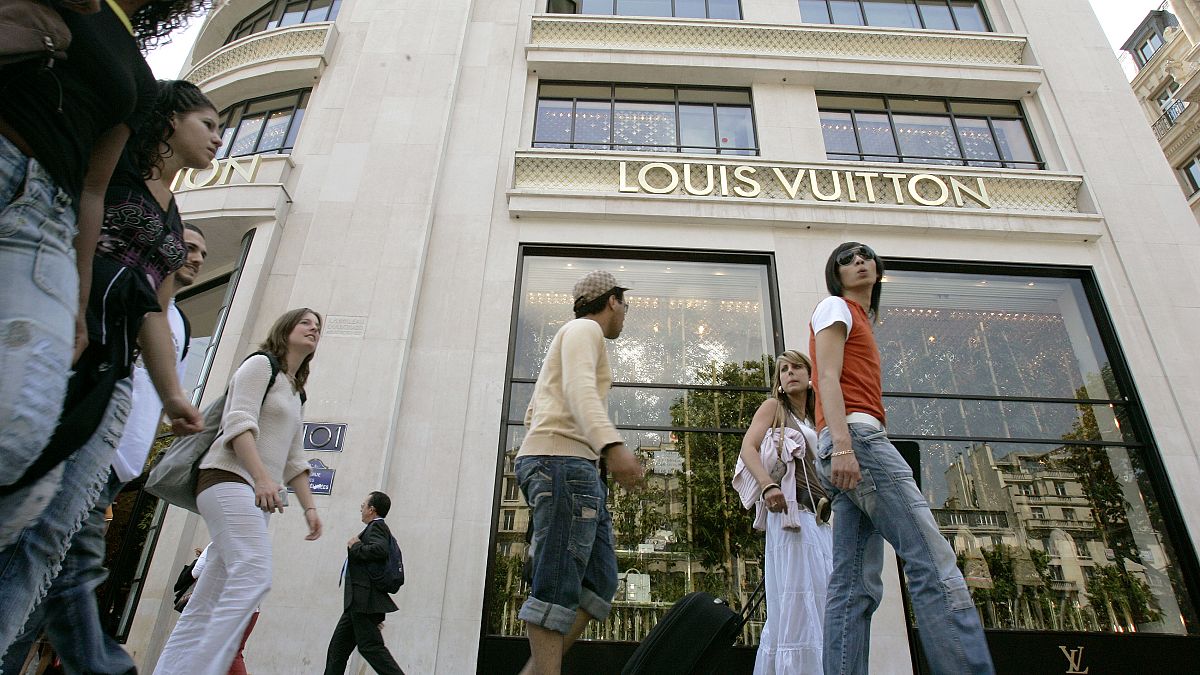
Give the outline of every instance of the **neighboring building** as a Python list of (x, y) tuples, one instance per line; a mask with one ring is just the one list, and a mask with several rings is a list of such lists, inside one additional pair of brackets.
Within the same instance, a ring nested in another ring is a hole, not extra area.
[[(527, 518), (511, 460), (523, 438), (523, 414), (549, 341), (570, 315), (570, 289), (578, 276), (602, 266), (633, 287), (624, 335), (608, 346), (616, 382), (609, 401), (614, 421), (653, 470), (645, 493), (612, 497), (622, 589), (613, 616), (574, 648), (579, 669), (611, 674), (672, 602), (691, 590), (712, 590), (740, 604), (759, 580), (762, 541), (729, 485), (742, 434), (767, 389), (773, 354), (807, 345), (809, 312), (824, 295), (823, 264), (837, 242), (866, 240), (885, 257), (888, 269), (879, 335), (891, 435), (919, 442), (921, 487), (963, 559), (1001, 672), (1152, 670), (1165, 656), (1200, 659), (1200, 572), (1194, 540), (1200, 532), (1200, 389), (1196, 388), (1200, 228), (1147, 127), (1085, 0), (684, 0), (391, 3), (374, 0), (230, 0), (210, 12), (184, 74), (208, 92), (223, 113), (226, 145), (214, 168), (179, 177), (179, 208), (209, 235), (210, 283), (190, 302), (207, 321), (206, 399), (212, 399), (282, 310), (307, 305), (326, 315), (304, 415), (314, 427), (309, 457), (336, 471), (329, 495), (317, 497), (326, 535), (306, 543), (300, 513), (273, 517), (276, 580), (246, 654), (250, 669), (263, 675), (317, 671), (342, 603), (336, 581), (364, 492), (379, 487), (393, 496), (392, 528), (405, 550), (408, 581), (384, 632), (403, 669), (417, 673), (517, 672), (525, 645), (517, 620)], [(149, 672), (174, 621), (169, 585), (206, 536), (200, 518), (170, 508), (152, 519), (148, 546), (130, 549), (122, 597), (110, 603), (141, 668)], [(919, 662), (896, 568), (889, 563), (882, 606), (873, 623), (872, 673), (911, 673)], [(755, 623), (722, 672), (751, 672)], [(1158, 16), (1163, 51), (1172, 48), (1166, 16)]]

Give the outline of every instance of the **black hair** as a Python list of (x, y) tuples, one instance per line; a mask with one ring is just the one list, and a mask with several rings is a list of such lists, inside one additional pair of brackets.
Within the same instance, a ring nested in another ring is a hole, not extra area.
[(843, 252), (858, 247), (862, 247), (866, 250), (870, 250), (876, 266), (877, 279), (871, 291), (868, 315), (874, 323), (878, 320), (882, 281), (885, 270), (883, 261), (875, 254), (873, 250), (858, 242), (846, 242), (841, 244), (830, 254), (825, 267), (825, 276), (827, 289), (831, 296), (841, 297), (845, 294), (839, 275), (840, 266), (837, 262), (837, 257)]
[(211, 0), (151, 0), (146, 5), (129, 16), (133, 34), (140, 49), (146, 53), (153, 48), (169, 42), (168, 35), (186, 26), (192, 17), (206, 13), (211, 5)]
[(190, 230), (199, 234), (202, 238), (206, 238), (206, 236), (202, 230), (197, 226), (190, 222), (184, 222), (185, 229)]
[(385, 493), (378, 491), (373, 491), (368, 495), (367, 504), (374, 509), (379, 517), (386, 518), (391, 506), (391, 500)]
[(184, 80), (160, 80), (156, 83), (157, 93), (155, 103), (147, 118), (128, 141), (127, 148), (130, 158), (143, 177), (149, 179), (155, 170), (161, 170), (163, 158), (170, 156), (171, 149), (163, 150), (161, 146), (170, 139), (174, 132), (172, 122), (174, 115), (200, 110), (216, 110), (215, 105), (193, 84)]
[(603, 311), (607, 305), (609, 297), (614, 297), (620, 302), (624, 301), (624, 289), (620, 288), (614, 288), (589, 302), (581, 304), (577, 303), (574, 308), (575, 318), (581, 318), (588, 315), (597, 314)]

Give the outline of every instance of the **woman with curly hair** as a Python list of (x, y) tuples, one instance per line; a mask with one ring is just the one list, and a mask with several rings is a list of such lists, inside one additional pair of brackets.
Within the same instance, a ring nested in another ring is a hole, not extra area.
[[(59, 10), (73, 37), (64, 60), (55, 62), (36, 55), (26, 58), (9, 57), (0, 62), (0, 268), (6, 272), (0, 292), (0, 394), (0, 448), (0, 546), (10, 543), (14, 534), (37, 517), (58, 484), (62, 469), (58, 464), (37, 461), (61, 414), (70, 370), (88, 338), (85, 319), (91, 284), (93, 254), (101, 225), (105, 192), (111, 175), (128, 137), (144, 122), (155, 100), (154, 78), (141, 52), (209, 6), (209, 0), (48, 0), (48, 4)], [(0, 643), (10, 634), (0, 630)]]
[[(168, 80), (157, 84), (158, 94), (152, 111), (129, 143), (114, 172), (107, 191), (103, 223), (93, 267), (92, 292), (86, 311), (89, 342), (73, 368), (61, 419), (36, 465), (63, 458), (61, 483), (43, 513), (0, 553), (0, 647), (9, 650), (4, 672), (24, 658), (24, 650), (44, 622), (56, 648), (71, 672), (120, 673), (132, 667), (129, 657), (100, 628), (94, 597), (104, 561), (103, 511), (122, 486), (111, 466), (130, 405), (130, 375), (137, 347), (166, 411), (181, 434), (200, 430), (202, 421), (178, 382), (175, 347), (166, 312), (175, 290), (173, 273), (185, 263), (184, 228), (168, 185), (180, 169), (208, 167), (220, 145), (219, 122), (214, 106), (193, 84)], [(9, 644), (40, 601), (22, 636), (11, 649)], [(64, 565), (56, 580), (53, 576), (60, 561)]]
[(309, 542), (320, 538), (322, 527), (309, 487), (309, 468), (303, 453), (302, 411), (309, 368), (321, 335), (321, 316), (308, 307), (291, 310), (277, 319), (259, 350), (240, 365), (230, 382), (221, 421), (221, 431), (201, 461), (196, 490), (198, 507), (212, 539), (205, 568), (158, 661), (155, 675), (224, 675), (229, 669), (257, 606), (271, 589), (272, 553), (267, 524), (271, 513), (288, 505), (283, 483), (293, 489), (306, 520)]

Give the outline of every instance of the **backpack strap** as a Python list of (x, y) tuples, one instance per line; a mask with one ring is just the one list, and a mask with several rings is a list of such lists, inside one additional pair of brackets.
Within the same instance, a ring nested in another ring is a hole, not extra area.
[[(263, 355), (267, 357), (271, 368), (271, 375), (263, 397), (264, 402), (271, 389), (274, 385), (278, 374), (282, 371), (282, 367), (278, 359), (274, 354), (264, 351), (256, 351), (247, 357), (247, 360), (256, 355)], [(300, 391), (300, 397), (303, 406), (306, 402), (306, 394)]]
[(186, 359), (189, 351), (192, 331), (191, 323), (186, 314), (179, 309), (176, 305), (175, 310), (181, 319), (183, 327), (183, 342), (181, 356), (181, 360)]

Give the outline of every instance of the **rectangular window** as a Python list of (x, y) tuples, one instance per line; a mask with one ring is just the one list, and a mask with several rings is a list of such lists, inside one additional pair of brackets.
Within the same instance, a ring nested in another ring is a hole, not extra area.
[(536, 148), (561, 148), (739, 155), (756, 155), (758, 151), (749, 90), (651, 85), (544, 82), (540, 84), (532, 146)]
[(510, 531), (514, 529), (515, 525), (515, 517), (516, 513), (515, 510), (507, 509), (503, 511), (502, 522), (500, 528), (501, 530)]
[(272, 0), (250, 14), (236, 24), (230, 32), (225, 44), (229, 43), (249, 35), (280, 27), (304, 23), (336, 20), (342, 0)]
[(549, 0), (547, 7), (548, 13), (690, 18), (733, 19), (742, 19), (739, 0)]
[(957, 31), (991, 32), (991, 28), (982, 7), (982, 0), (799, 0), (802, 20), (809, 23)]
[(1189, 195), (1200, 191), (1200, 155), (1193, 158), (1179, 170), (1183, 173), (1189, 188)]
[[(590, 270), (606, 269), (634, 290), (627, 291), (628, 317), (619, 338), (606, 343), (615, 383), (608, 396), (609, 415), (626, 442), (647, 469), (647, 487), (634, 495), (611, 483), (610, 503), (619, 571), (638, 573), (638, 594), (618, 593), (609, 620), (592, 626), (583, 639), (636, 641), (642, 639), (675, 601), (692, 591), (705, 590), (740, 606), (754, 588), (756, 576), (745, 571), (759, 566), (764, 537), (752, 528), (753, 513), (733, 507), (735, 496), (729, 483), (745, 429), (768, 392), (773, 355), (780, 350), (770, 256), (664, 251), (526, 247), (522, 249), (510, 357), (510, 370), (498, 469), (517, 453), (524, 436), (523, 415), (549, 346), (561, 326), (572, 318), (570, 291), (578, 279)], [(526, 596), (519, 577), (507, 572), (521, 561), (508, 559), (497, 549), (488, 578), (485, 622), (488, 635), (520, 636), (526, 628), (515, 616)], [(761, 611), (741, 634), (744, 644), (756, 644)], [(498, 530), (495, 541), (506, 541)]]
[(222, 145), (217, 154), (217, 159), (273, 152), (288, 152), (293, 148), (295, 140), (311, 90), (303, 90), (280, 95), (243, 101), (219, 113), (222, 120)]
[(865, 96), (858, 94), (818, 93), (817, 98), (828, 160), (895, 162), (1026, 169), (1043, 169), (1044, 165), (1036, 151), (1018, 102), (887, 96)]
[[(1173, 539), (1167, 523), (1179, 518), (1174, 502), (1163, 499), (1165, 475), (1110, 327), (1091, 273), (1074, 269), (889, 261), (876, 336), (881, 352), (889, 438), (916, 441), (921, 445), (921, 488), (931, 507), (1017, 515), (1000, 526), (1003, 543), (984, 556), (993, 579), (1040, 589), (1028, 601), (1075, 609), (1015, 622), (1024, 600), (978, 588), (972, 589), (987, 629), (1186, 634), (1200, 633), (1187, 575), (1178, 558), (1191, 552)], [(1075, 579), (1072, 550), (1097, 562), (1098, 583), (1047, 585), (1049, 554)], [(995, 531), (981, 531), (973, 518), (966, 527), (979, 538)]]
[(505, 484), (504, 501), (516, 501), (518, 496), (519, 488), (518, 482), (516, 481), (515, 477), (505, 479)]

